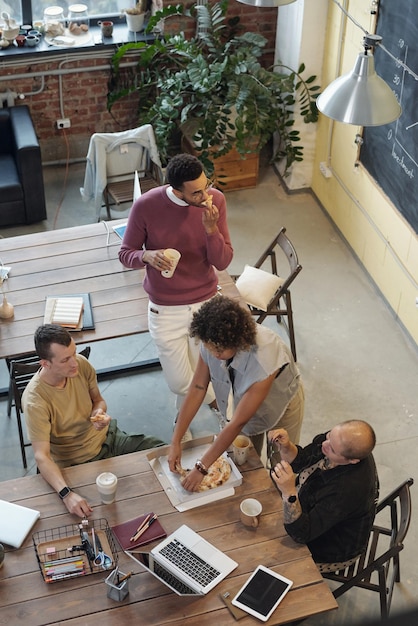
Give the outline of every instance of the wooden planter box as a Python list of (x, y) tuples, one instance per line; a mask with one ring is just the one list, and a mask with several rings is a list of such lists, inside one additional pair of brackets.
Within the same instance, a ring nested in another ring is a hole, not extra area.
[[(214, 173), (215, 183), (221, 191), (229, 191), (256, 187), (258, 182), (259, 162), (259, 153), (257, 152), (246, 155), (244, 159), (234, 148), (225, 155), (212, 160), (215, 168)], [(193, 144), (189, 138), (183, 135), (182, 142), (182, 147), (183, 151), (199, 156), (199, 150)]]

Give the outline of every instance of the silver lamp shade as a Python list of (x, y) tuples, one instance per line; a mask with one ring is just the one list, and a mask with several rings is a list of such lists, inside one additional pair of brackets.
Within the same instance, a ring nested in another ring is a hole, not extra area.
[(358, 56), (357, 60), (352, 72), (336, 79), (324, 91), (317, 99), (317, 107), (325, 116), (344, 123), (361, 126), (377, 126), (391, 123), (401, 115), (401, 108), (393, 92), (387, 83), (375, 73), (374, 57), (367, 54), (367, 50)]
[(276, 7), (289, 4), (295, 2), (295, 0), (237, 0), (241, 3), (255, 7), (265, 8), (269, 8)]

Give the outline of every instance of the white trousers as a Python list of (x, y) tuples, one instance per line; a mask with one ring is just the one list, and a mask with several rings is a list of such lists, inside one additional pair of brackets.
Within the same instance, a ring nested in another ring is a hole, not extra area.
[[(190, 386), (199, 356), (199, 339), (189, 337), (189, 328), (194, 312), (199, 309), (203, 302), (188, 305), (168, 306), (163, 306), (155, 304), (150, 301), (148, 307), (148, 321), (150, 334), (156, 345), (160, 361), (166, 381), (170, 389), (176, 396), (176, 408), (179, 409)], [(211, 384), (203, 402), (210, 404), (215, 398)]]

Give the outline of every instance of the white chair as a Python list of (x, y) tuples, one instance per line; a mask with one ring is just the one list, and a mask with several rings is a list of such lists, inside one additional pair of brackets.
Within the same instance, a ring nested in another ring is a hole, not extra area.
[(100, 221), (101, 207), (106, 206), (108, 220), (111, 218), (110, 209), (111, 205), (118, 205), (125, 202), (132, 202), (134, 194), (134, 176), (137, 171), (142, 193), (152, 188), (163, 184), (163, 172), (152, 126), (147, 124), (134, 129), (113, 133), (95, 133), (91, 136), (87, 157), (84, 185), (80, 190), (82, 196), (85, 201), (93, 201), (96, 211), (97, 221)]

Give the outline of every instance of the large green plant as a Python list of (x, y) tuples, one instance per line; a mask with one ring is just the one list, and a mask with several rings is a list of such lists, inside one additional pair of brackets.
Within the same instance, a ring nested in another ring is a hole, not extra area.
[[(176, 139), (180, 131), (190, 137), (199, 148), (201, 159), (210, 173), (213, 168), (212, 159), (227, 153), (233, 146), (241, 155), (260, 150), (269, 141), (276, 131), (280, 137), (279, 146), (272, 160), (285, 159), (285, 171), (294, 162), (303, 160), (303, 148), (300, 144), (300, 134), (294, 128), (296, 103), (305, 123), (316, 122), (318, 113), (315, 102), (319, 87), (314, 85), (315, 75), (303, 80), (304, 65), (296, 71), (282, 65), (266, 69), (260, 63), (267, 40), (257, 33), (247, 32), (239, 34), (239, 18), (227, 21), (225, 16), (227, 1), (210, 6), (196, 5), (189, 12), (181, 5), (167, 7), (153, 17), (147, 27), (149, 32), (161, 20), (171, 15), (183, 13), (195, 17), (197, 25), (196, 37), (186, 38), (182, 33), (155, 40), (150, 44), (142, 42), (125, 44), (119, 48), (112, 59), (108, 98), (109, 111), (115, 102), (136, 91), (138, 95), (138, 123), (152, 123), (161, 156), (164, 162), (179, 148)], [(131, 51), (139, 52), (139, 59), (134, 71), (122, 68), (122, 62)]]

